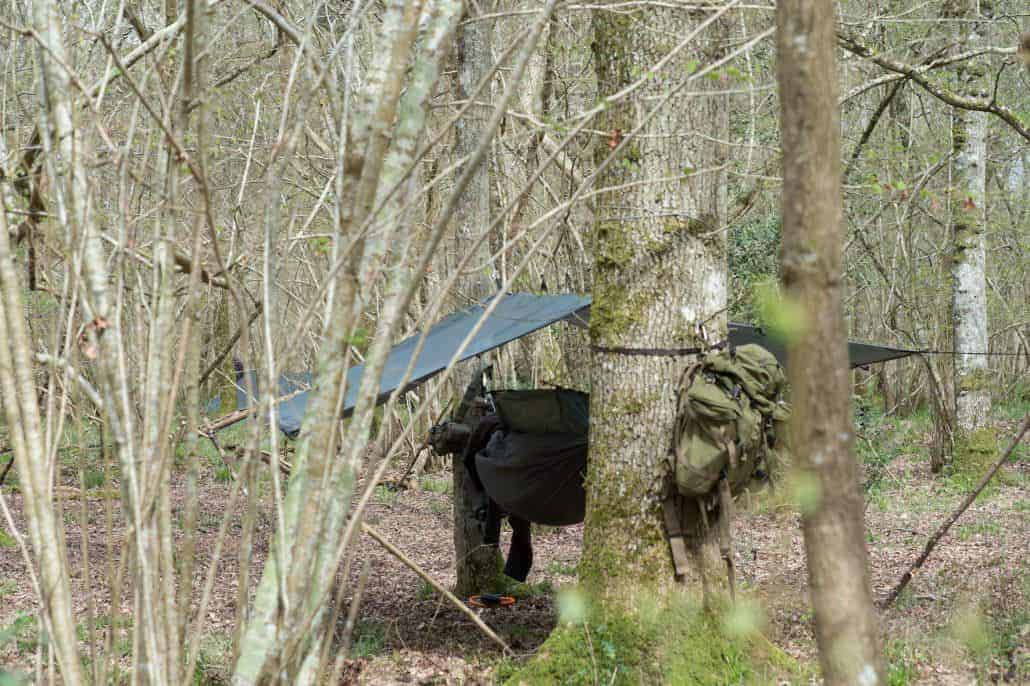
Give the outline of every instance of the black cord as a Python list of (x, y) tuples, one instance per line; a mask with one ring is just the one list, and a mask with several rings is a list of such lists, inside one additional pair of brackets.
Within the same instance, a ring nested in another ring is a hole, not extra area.
[(596, 345), (591, 344), (590, 348), (595, 352), (635, 356), (645, 356), (664, 357), (692, 355), (703, 353), (703, 349), (698, 347), (688, 348), (635, 348), (619, 346), (612, 347)]
[(729, 340), (723, 340), (709, 346), (702, 347), (680, 348), (643, 348), (619, 346), (604, 346), (591, 344), (591, 350), (603, 353), (636, 356), (670, 357), (701, 354), (713, 350), (721, 349), (727, 346)]

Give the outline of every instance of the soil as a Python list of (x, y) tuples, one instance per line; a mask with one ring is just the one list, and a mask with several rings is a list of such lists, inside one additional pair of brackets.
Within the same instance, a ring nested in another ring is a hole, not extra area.
[[(1030, 468), (1024, 452), (1020, 460), (1006, 467), (996, 484), (961, 517), (899, 600), (880, 615), (894, 684), (1020, 683), (1030, 668), (1030, 628), (1027, 611), (1030, 582), (1028, 507), (1030, 500)], [(349, 572), (349, 588), (353, 588), (365, 564), (369, 573), (344, 679), (349, 684), (492, 683), (492, 671), (501, 658), (500, 650), (469, 621), (371, 538), (362, 536)], [(765, 607), (767, 637), (789, 655), (814, 666), (817, 661), (807, 594), (804, 546), (798, 516), (782, 492), (745, 501), (735, 525), (735, 552), (741, 588)], [(925, 435), (902, 422), (881, 440), (897, 445), (894, 456), (877, 474), (877, 482), (868, 494), (867, 522), (872, 584), (876, 598), (884, 597), (936, 527), (962, 499), (962, 491), (928, 471)], [(582, 535), (581, 525), (534, 532), (534, 568), (514, 607), (480, 610), (480, 616), (522, 656), (531, 655), (557, 622), (553, 590), (574, 582)], [(392, 492), (379, 489), (366, 519), (445, 587), (454, 584), (450, 500), (445, 488), (450, 475), (440, 473), (421, 480), (428, 488)], [(84, 627), (90, 598), (101, 614), (109, 604), (106, 503), (117, 509), (110, 484), (86, 490), (88, 570), (85, 566), (79, 523), (82, 503), (77, 474), (69, 468), (62, 471), (64, 516), (76, 611)], [(24, 557), (4, 521), (0, 538), (0, 665), (32, 675), (36, 655), (29, 618), (36, 616), (33, 587)], [(226, 551), (219, 566), (206, 622), (205, 673), (214, 682), (224, 677), (234, 621), (241, 512), (232, 512)], [(206, 468), (201, 480), (197, 579), (199, 584), (209, 565), (232, 483)], [(274, 519), (269, 508), (260, 511), (251, 569), (257, 577), (266, 556)], [(12, 474), (2, 492), (19, 533), (25, 531), (21, 497)], [(179, 516), (184, 498), (183, 480), (177, 478), (172, 505)], [(115, 552), (121, 545), (120, 516), (115, 512), (111, 540)], [(121, 601), (122, 626), (131, 620), (131, 601)], [(1009, 436), (1014, 422), (1004, 422), (998, 435)], [(968, 637), (972, 625), (986, 641)]]

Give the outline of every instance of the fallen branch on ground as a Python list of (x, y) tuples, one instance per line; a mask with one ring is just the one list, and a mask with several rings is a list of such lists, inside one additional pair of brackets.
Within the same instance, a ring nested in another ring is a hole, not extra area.
[(881, 609), (886, 609), (893, 603), (911, 580), (915, 573), (925, 562), (939, 541), (978, 496), (1013, 452), (1030, 426), (1030, 414), (1023, 418), (1022, 424), (1015, 437), (1001, 457), (984, 476), (976, 487), (965, 499), (962, 503), (928, 540), (921, 554), (902, 576), (898, 582), (881, 604)]
[[(238, 471), (238, 467), (245, 457), (246, 448), (241, 446), (227, 445), (226, 450), (222, 457), (224, 462), (228, 457), (232, 462), (232, 466), (234, 470)], [(279, 456), (277, 461), (280, 471), (285, 476), (289, 476), (292, 469), (292, 463)], [(269, 466), (273, 464), (273, 456), (269, 451), (261, 450), (256, 454), (264, 464)]]
[(486, 635), (502, 647), (505, 652), (509, 654), (513, 652), (506, 642), (499, 636), (473, 611), (463, 602), (443, 587), (418, 565), (385, 539), (381, 533), (366, 523), (362, 523), (362, 530), (379, 543), (391, 554), (417, 574), (473, 621)]
[[(249, 407), (231, 412), (198, 428), (198, 433), (203, 436), (208, 437), (212, 436), (215, 432), (239, 422), (251, 415), (261, 408), (261, 404), (254, 404)], [(310, 389), (299, 389), (289, 394), (275, 398), (273, 402), (277, 404), (291, 399)]]

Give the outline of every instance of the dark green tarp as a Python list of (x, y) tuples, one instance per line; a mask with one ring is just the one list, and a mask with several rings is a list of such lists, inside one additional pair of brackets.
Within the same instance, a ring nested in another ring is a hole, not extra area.
[[(466, 307), (447, 316), (431, 327), (425, 335), (424, 344), (406, 380), (405, 374), (423, 334), (412, 335), (392, 348), (388, 356), (380, 381), (378, 402), (384, 402), (397, 387), (412, 388), (444, 370), (456, 354), (459, 361), (472, 358), (559, 321), (567, 321), (581, 326), (588, 323), (591, 297), (570, 294), (545, 295), (515, 293), (502, 296), (489, 316), (482, 318), (492, 299)], [(860, 343), (849, 343), (849, 353), (852, 368), (906, 356), (913, 353), (906, 350)], [(783, 348), (758, 328), (742, 324), (731, 323), (729, 333), (730, 342), (735, 345), (757, 343), (771, 350), (782, 363), (785, 359)], [(282, 428), (292, 434), (298, 430), (307, 402), (307, 392), (290, 399), (288, 406), (280, 408)], [(345, 415), (353, 411), (365, 366), (357, 365), (347, 371), (347, 394), (344, 405)], [(295, 388), (297, 375), (290, 375), (280, 386)], [(475, 328), (469, 344), (459, 353), (462, 343)], [(241, 393), (241, 401), (246, 402), (247, 396)]]

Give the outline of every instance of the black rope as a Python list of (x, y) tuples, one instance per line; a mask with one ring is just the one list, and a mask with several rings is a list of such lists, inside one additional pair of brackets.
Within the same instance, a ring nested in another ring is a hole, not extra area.
[(701, 354), (711, 350), (721, 349), (726, 346), (727, 341), (722, 341), (707, 347), (675, 348), (643, 348), (619, 346), (604, 346), (591, 344), (591, 349), (595, 352), (633, 356), (669, 357)]
[[(726, 340), (706, 348), (701, 347), (683, 348), (643, 348), (619, 346), (604, 346), (591, 344), (590, 348), (595, 352), (633, 356), (669, 357), (701, 354), (709, 350), (719, 349), (725, 347)], [(877, 346), (870, 344), (864, 344), (874, 347), (881, 347), (895, 352), (908, 354), (941, 355), (950, 355), (957, 356), (961, 355), (999, 357), (1020, 357), (1028, 354), (1023, 352), (963, 352), (952, 350), (916, 349), (896, 348), (888, 346)]]
[(700, 354), (703, 350), (697, 347), (691, 348), (634, 348), (618, 346), (610, 347), (591, 344), (591, 348), (594, 352), (635, 356), (644, 356), (667, 357)]
[(997, 352), (985, 352), (981, 351), (969, 352), (963, 352), (955, 350), (914, 349), (898, 349), (898, 350), (912, 354), (939, 355), (949, 355), (958, 356), (962, 355), (977, 356), (1000, 357), (1018, 357), (1028, 354), (1024, 352), (1007, 352), (1003, 351)]

